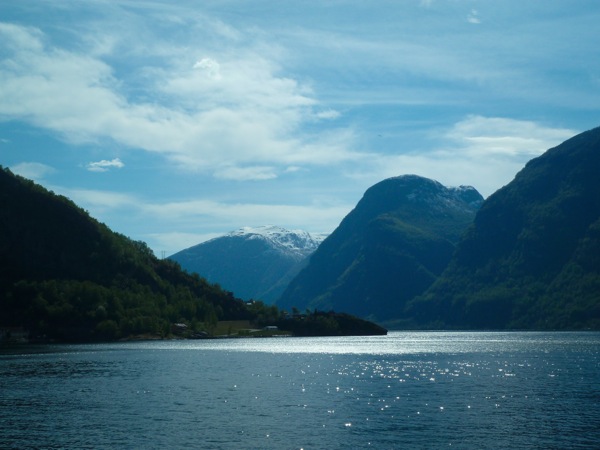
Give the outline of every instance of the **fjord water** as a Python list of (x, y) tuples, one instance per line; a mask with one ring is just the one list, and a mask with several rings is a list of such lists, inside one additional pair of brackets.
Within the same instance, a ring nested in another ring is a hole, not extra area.
[(600, 448), (600, 333), (541, 333), (393, 332), (383, 337), (235, 339), (196, 341), (162, 341), (88, 345), (56, 345), (6, 348), (0, 351), (0, 448), (162, 448), (251, 449), (535, 448)]

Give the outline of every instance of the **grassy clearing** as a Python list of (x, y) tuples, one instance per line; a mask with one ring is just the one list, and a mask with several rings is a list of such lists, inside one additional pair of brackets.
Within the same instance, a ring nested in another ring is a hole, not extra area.
[(277, 330), (258, 328), (251, 322), (247, 320), (238, 320), (236, 321), (219, 321), (214, 330), (213, 335), (218, 336), (233, 336), (256, 337), (264, 337), (288, 335), (291, 333), (281, 330)]
[(247, 320), (237, 320), (233, 321), (219, 321), (214, 329), (213, 334), (217, 336), (226, 335), (238, 335), (241, 330), (248, 330), (253, 329), (251, 322)]

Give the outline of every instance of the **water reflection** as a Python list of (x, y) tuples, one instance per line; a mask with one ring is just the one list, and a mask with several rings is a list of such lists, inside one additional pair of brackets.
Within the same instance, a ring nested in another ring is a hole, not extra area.
[(406, 332), (366, 338), (233, 339), (229, 340), (136, 342), (96, 345), (50, 346), (43, 352), (0, 354), (0, 448), (111, 448), (284, 448), (434, 448), (451, 446), (462, 448), (594, 448), (600, 441), (598, 402), (600, 398), (600, 333), (413, 333)]
[[(227, 339), (208, 340), (131, 342), (115, 344), (111, 347), (89, 345), (88, 351), (113, 349), (178, 350), (195, 350), (243, 352), (336, 354), (347, 354), (394, 355), (424, 353), (433, 354), (491, 352), (506, 353), (536, 350), (544, 351), (545, 346), (562, 347), (567, 351), (575, 347), (579, 351), (586, 350), (596, 353), (600, 345), (600, 333), (576, 333), (512, 332), (391, 332), (386, 336), (353, 337), (283, 338)], [(64, 351), (70, 350), (65, 346)], [(80, 345), (77, 350), (82, 350)]]

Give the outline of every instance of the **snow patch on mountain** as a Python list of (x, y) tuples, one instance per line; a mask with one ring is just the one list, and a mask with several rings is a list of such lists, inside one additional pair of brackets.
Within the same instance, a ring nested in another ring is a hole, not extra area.
[(268, 225), (257, 227), (243, 227), (227, 234), (226, 237), (242, 237), (248, 239), (261, 239), (266, 241), (275, 247), (285, 251), (305, 254), (313, 252), (325, 238), (326, 234), (316, 234), (312, 235), (304, 230), (288, 230), (282, 227), (273, 225)]
[(445, 208), (466, 210), (480, 207), (483, 201), (482, 197), (474, 187), (462, 185), (457, 187), (447, 187), (436, 181), (418, 176), (414, 175), (402, 175), (391, 179), (403, 181), (408, 189), (406, 196), (407, 200), (413, 203), (422, 203), (433, 209), (442, 211)]

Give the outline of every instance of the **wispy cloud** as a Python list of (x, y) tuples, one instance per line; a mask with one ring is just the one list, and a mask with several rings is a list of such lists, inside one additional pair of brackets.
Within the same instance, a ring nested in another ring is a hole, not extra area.
[(97, 172), (106, 172), (111, 169), (115, 168), (120, 169), (126, 165), (118, 158), (110, 160), (104, 160), (93, 162), (88, 163), (86, 167), (88, 171)]
[(55, 172), (54, 168), (48, 165), (40, 163), (34, 162), (23, 162), (10, 167), (11, 171), (26, 178), (31, 179), (37, 181), (43, 180), (45, 176), (51, 174)]
[(340, 117), (341, 116), (340, 112), (332, 109), (326, 109), (328, 110), (320, 111), (315, 113), (315, 117), (319, 119), (336, 119)]
[[(300, 132), (301, 125), (316, 118), (334, 118), (337, 113), (319, 106), (310, 88), (291, 78), (280, 74), (281, 70), (273, 56), (278, 52), (263, 42), (256, 48), (234, 48), (216, 58), (208, 56), (192, 59), (175, 47), (170, 60), (160, 52), (152, 56), (163, 60), (160, 69), (148, 67), (139, 73), (129, 73), (128, 78), (117, 77), (114, 68), (98, 57), (55, 46), (40, 30), (5, 24), (0, 29), (0, 35), (10, 52), (0, 62), (0, 114), (58, 132), (67, 140), (74, 143), (85, 143), (109, 139), (125, 146), (158, 153), (188, 169), (217, 171), (224, 158), (236, 167), (259, 163), (286, 165), (292, 160), (299, 164), (329, 164), (355, 157), (351, 147), (337, 148), (331, 153), (318, 134)], [(130, 83), (143, 93), (136, 98), (126, 95)], [(102, 171), (118, 165), (94, 164), (89, 166), (89, 170)], [(150, 97), (157, 99), (151, 102), (143, 100)], [(321, 112), (312, 111), (318, 106)]]
[(241, 181), (258, 180), (267, 180), (277, 178), (277, 175), (273, 167), (261, 166), (239, 167), (233, 167), (229, 166), (216, 170), (215, 175), (217, 178)]
[(339, 222), (354, 206), (353, 204), (317, 204), (317, 203), (297, 205), (281, 203), (274, 204), (256, 203), (230, 203), (201, 199), (194, 199), (180, 202), (148, 203), (138, 201), (138, 210), (153, 217), (157, 220), (171, 220), (175, 218), (179, 220), (191, 220), (195, 223), (211, 221), (215, 223), (237, 223), (252, 226), (275, 223), (287, 226), (312, 230), (332, 230)]
[(220, 66), (218, 62), (210, 58), (204, 58), (194, 63), (193, 68), (201, 71), (208, 77), (212, 79), (217, 80), (221, 79)]
[(560, 128), (551, 128), (532, 121), (517, 120), (508, 118), (488, 117), (472, 115), (457, 123), (443, 136), (455, 143), (461, 152), (469, 156), (482, 157), (496, 156), (511, 159), (517, 159), (523, 163), (576, 134), (576, 130)]
[[(225, 232), (211, 233), (195, 233), (173, 232), (168, 232), (164, 233), (151, 233), (147, 234), (146, 239), (147, 242), (152, 242), (157, 257), (162, 257), (164, 251), (164, 255), (168, 257), (179, 251), (209, 240), (223, 235)], [(226, 230), (230, 232), (234, 230)]]
[(143, 200), (134, 195), (116, 192), (88, 189), (79, 189), (67, 188), (55, 186), (53, 190), (59, 192), (73, 200), (77, 204), (82, 206), (96, 214), (101, 215), (108, 211), (118, 211), (124, 208), (131, 209), (138, 209)]
[(480, 24), (481, 22), (478, 11), (476, 9), (472, 9), (470, 13), (469, 13), (467, 17), (467, 21), (472, 24)]
[[(491, 2), (418, 0), (410, 2), (386, 1), (376, 8), (364, 2), (252, 2), (233, 0), (227, 2), (60, 0), (49, 2), (0, 2), (2, 20), (15, 20), (0, 25), (0, 132), (10, 142), (0, 146), (4, 166), (24, 161), (52, 162), (64, 186), (86, 188), (66, 194), (116, 230), (156, 244), (158, 237), (207, 236), (244, 226), (271, 223), (314, 231), (332, 231), (369, 186), (389, 176), (414, 173), (439, 180), (446, 185), (472, 184), (486, 196), (510, 181), (529, 159), (577, 132), (566, 128), (590, 128), (600, 101), (597, 38), (600, 7), (515, 1)], [(85, 169), (109, 172), (123, 193), (99, 191), (106, 177), (90, 176)], [(47, 167), (22, 166), (23, 173), (56, 181)], [(128, 170), (120, 170), (107, 149), (117, 149)]]
[(472, 115), (454, 124), (451, 128), (432, 131), (431, 139), (436, 142), (429, 151), (409, 152), (393, 155), (381, 155), (374, 158), (370, 164), (363, 165), (361, 172), (351, 172), (349, 176), (366, 179), (373, 183), (381, 179), (402, 174), (412, 173), (432, 178), (451, 186), (466, 184), (471, 184), (486, 197), (512, 180), (515, 175), (528, 161), (576, 134), (577, 130), (549, 127), (530, 121)]
[[(101, 220), (114, 215), (122, 215), (122, 211), (127, 211), (127, 218), (139, 224), (145, 224), (145, 231), (139, 233), (139, 238), (143, 238), (153, 249), (161, 249), (172, 253), (242, 226), (256, 226), (275, 223), (285, 227), (303, 229), (313, 232), (331, 232), (350, 211), (354, 207), (354, 203), (343, 203), (327, 201), (314, 201), (303, 204), (289, 204), (281, 202), (271, 204), (255, 202), (226, 202), (203, 198), (194, 198), (181, 201), (168, 201), (158, 202), (146, 199), (138, 195), (107, 191), (83, 189), (68, 189), (63, 187), (51, 186), (53, 190), (66, 196), (90, 212), (92, 216)], [(198, 234), (197, 230), (205, 230)]]

